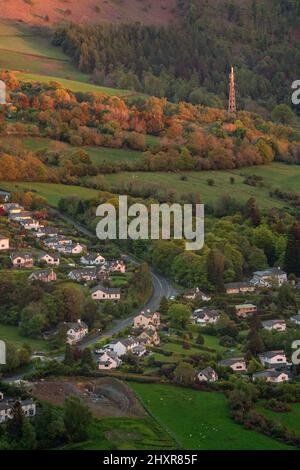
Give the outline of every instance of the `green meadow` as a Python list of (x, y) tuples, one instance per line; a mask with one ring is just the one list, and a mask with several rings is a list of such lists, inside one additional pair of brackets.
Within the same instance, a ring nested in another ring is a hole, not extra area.
[(290, 412), (275, 412), (267, 409), (262, 406), (258, 407), (259, 412), (270, 418), (276, 422), (280, 424), (285, 426), (296, 433), (300, 437), (300, 403), (296, 403), (291, 405), (292, 409)]
[(287, 450), (292, 448), (258, 433), (246, 429), (234, 423), (230, 417), (226, 399), (223, 394), (216, 392), (204, 392), (167, 385), (162, 385), (130, 383), (130, 387), (134, 390), (152, 416), (179, 442), (182, 449), (189, 450)]
[(19, 330), (17, 326), (12, 326), (0, 324), (0, 339), (8, 343), (12, 343), (18, 347), (20, 347), (27, 343), (31, 347), (32, 351), (41, 352), (48, 352), (51, 350), (51, 346), (45, 341), (41, 339), (33, 339), (21, 336)]

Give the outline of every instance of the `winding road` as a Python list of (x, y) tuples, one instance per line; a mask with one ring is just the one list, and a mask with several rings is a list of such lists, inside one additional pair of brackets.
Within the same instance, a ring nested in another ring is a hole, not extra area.
[[(150, 268), (152, 278), (153, 290), (150, 298), (142, 309), (154, 311), (159, 308), (162, 297), (170, 298), (179, 294), (171, 282), (171, 281), (159, 274), (152, 268)], [(100, 333), (92, 338), (87, 338), (81, 342), (79, 346), (81, 349), (94, 344), (98, 341), (116, 334), (132, 324), (135, 313), (133, 313), (130, 317), (116, 321), (114, 323), (109, 329), (102, 333)], [(61, 218), (66, 222), (71, 225), (79, 232), (91, 239), (96, 239), (95, 235), (91, 231), (68, 216), (55, 209), (51, 208), (49, 212), (52, 216)], [(29, 372), (27, 369), (26, 373), (21, 373), (3, 378), (2, 381), (8, 383), (20, 380)], [(139, 263), (130, 255), (126, 255), (125, 259), (137, 264)], [(62, 361), (64, 357), (62, 354), (53, 358), (59, 361)]]

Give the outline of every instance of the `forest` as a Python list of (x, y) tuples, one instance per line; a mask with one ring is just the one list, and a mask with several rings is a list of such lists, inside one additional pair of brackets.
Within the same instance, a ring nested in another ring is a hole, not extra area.
[(81, 71), (91, 73), (94, 81), (98, 84), (137, 91), (160, 97), (166, 97), (173, 102), (186, 101), (193, 103), (223, 108), (226, 103), (228, 88), (228, 74), (231, 63), (236, 67), (236, 76), (239, 108), (264, 112), (270, 111), (279, 103), (290, 103), (291, 85), (300, 75), (300, 49), (297, 30), (299, 22), (300, 10), (299, 2), (294, 0), (247, 0), (242, 2), (235, 0), (220, 0), (212, 2), (205, 0), (177, 0), (180, 13), (180, 21), (166, 26), (149, 26), (139, 23), (112, 25), (78, 25), (72, 24), (58, 28), (54, 33), (53, 44), (62, 48), (74, 61)]

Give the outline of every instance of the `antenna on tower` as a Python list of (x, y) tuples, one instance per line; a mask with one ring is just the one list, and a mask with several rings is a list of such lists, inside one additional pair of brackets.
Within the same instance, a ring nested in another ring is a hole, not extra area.
[(229, 77), (229, 102), (228, 111), (231, 113), (236, 113), (236, 99), (235, 86), (235, 82), (234, 69), (232, 65), (231, 67), (231, 71)]

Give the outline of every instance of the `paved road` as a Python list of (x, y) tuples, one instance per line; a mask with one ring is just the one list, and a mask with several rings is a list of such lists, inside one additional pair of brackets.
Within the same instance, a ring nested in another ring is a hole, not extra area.
[[(158, 309), (163, 296), (169, 298), (177, 295), (177, 291), (169, 280), (156, 272), (151, 268), (150, 270), (152, 278), (153, 290), (151, 297), (142, 309), (154, 311)], [(80, 347), (81, 349), (91, 345), (104, 338), (109, 337), (121, 331), (132, 324), (135, 313), (133, 313), (130, 317), (116, 321), (108, 330), (92, 338), (88, 338), (80, 343)], [(53, 216), (58, 217), (64, 220), (86, 236), (92, 239), (96, 238), (94, 233), (89, 230), (84, 226), (75, 221), (70, 217), (52, 208), (48, 212)], [(19, 373), (1, 380), (5, 382), (13, 382), (22, 379), (25, 373)], [(132, 262), (138, 264), (138, 261), (130, 255), (126, 255), (126, 258)], [(62, 354), (54, 358), (59, 361), (62, 361), (64, 357)], [(27, 369), (26, 375), (29, 371)]]

